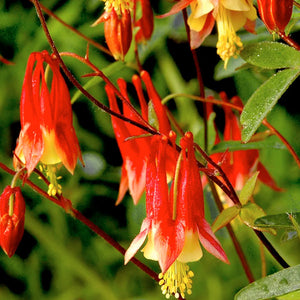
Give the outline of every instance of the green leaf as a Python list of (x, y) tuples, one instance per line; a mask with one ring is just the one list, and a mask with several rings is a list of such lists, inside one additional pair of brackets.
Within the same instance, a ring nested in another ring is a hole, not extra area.
[(254, 203), (248, 203), (241, 208), (240, 213), (240, 217), (244, 224), (248, 225), (247, 226), (257, 230), (266, 231), (270, 232), (270, 231), (274, 233), (274, 230), (270, 228), (263, 228), (255, 226), (255, 221), (256, 219), (266, 215), (266, 214), (261, 207)]
[(254, 190), (259, 172), (258, 171), (254, 173), (247, 181), (240, 192), (239, 197), (239, 199), (242, 205), (245, 205), (248, 201), (252, 195)]
[(282, 150), (286, 149), (286, 147), (283, 143), (276, 141), (278, 140), (272, 140), (266, 139), (262, 141), (261, 141), (245, 143), (241, 143), (240, 141), (223, 141), (213, 146), (213, 147), (210, 153), (221, 153), (227, 151), (237, 151), (241, 150), (260, 149), (278, 149)]
[(275, 42), (265, 41), (259, 43), (247, 45), (240, 54), (240, 55), (244, 60), (253, 65), (268, 69), (291, 68), (300, 68), (300, 52), (287, 45), (281, 43)]
[(240, 207), (236, 205), (225, 209), (224, 209), (216, 219), (213, 224), (212, 227), (213, 232), (215, 232), (225, 226), (238, 215), (240, 211)]
[(278, 72), (272, 76), (263, 84), (256, 90), (247, 102), (245, 106), (241, 115), (241, 123), (243, 127), (242, 134), (242, 142), (248, 142), (253, 134), (258, 128), (263, 120), (266, 116), (271, 110), (277, 102), (281, 96), (295, 79), (297, 78), (300, 72), (299, 70), (291, 69), (286, 69)]
[[(288, 213), (282, 213), (284, 214), (269, 215), (259, 218), (255, 221), (255, 226), (260, 227), (268, 227), (277, 228), (294, 229), (294, 226), (290, 218)], [(294, 220), (299, 224), (300, 220), (300, 212), (299, 212), (294, 213), (293, 211), (292, 215)]]
[(299, 265), (285, 269), (261, 279), (254, 282), (250, 284), (238, 292), (235, 296), (234, 300), (258, 300), (269, 299), (273, 297), (282, 296), (300, 290), (300, 265)]

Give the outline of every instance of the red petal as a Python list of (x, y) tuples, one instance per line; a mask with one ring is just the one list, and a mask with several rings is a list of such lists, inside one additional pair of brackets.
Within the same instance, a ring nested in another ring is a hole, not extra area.
[(229, 263), (228, 259), (221, 245), (217, 239), (212, 231), (210, 225), (205, 221), (207, 220), (203, 219), (198, 221), (198, 233), (201, 244), (203, 245), (206, 250), (222, 261), (226, 263)]
[(159, 16), (156, 17), (158, 18), (162, 18), (167, 17), (171, 15), (175, 14), (179, 12), (185, 8), (192, 2), (195, 0), (182, 0), (178, 2), (171, 8), (171, 10), (169, 12)]
[(279, 191), (283, 191), (283, 189), (279, 187), (278, 186), (267, 170), (261, 162), (259, 162), (257, 166), (257, 171), (259, 171), (258, 179), (263, 182), (263, 183), (267, 185), (274, 190)]

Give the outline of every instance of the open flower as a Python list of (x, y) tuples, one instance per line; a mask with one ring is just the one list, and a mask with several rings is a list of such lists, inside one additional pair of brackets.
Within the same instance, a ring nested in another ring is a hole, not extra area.
[(229, 58), (237, 56), (242, 48), (242, 42), (235, 32), (243, 27), (253, 33), (255, 25), (254, 21), (257, 17), (256, 10), (253, 5), (252, 0), (181, 0), (173, 6), (169, 13), (164, 14), (163, 16), (167, 16), (178, 12), (189, 5), (191, 8), (191, 13), (188, 19), (188, 24), (190, 28), (191, 32), (190, 38), (191, 42), (191, 48), (194, 49), (200, 46), (204, 40), (211, 32), (216, 21), (218, 32), (217, 52), (225, 64), (225, 68), (226, 68)]
[(151, 154), (147, 166), (146, 203), (146, 213), (147, 215), (142, 224), (140, 232), (132, 242), (125, 255), (125, 264), (131, 259), (142, 245), (148, 235), (148, 241), (146, 245), (142, 250), (146, 258), (158, 261), (162, 272), (159, 276), (161, 280), (162, 291), (167, 297), (173, 294), (177, 297), (185, 297), (185, 293), (191, 294), (191, 289), (193, 273), (185, 263), (199, 260), (202, 256), (202, 251), (199, 240), (205, 249), (221, 260), (228, 263), (228, 260), (224, 251), (212, 231), (204, 216), (204, 204), (202, 186), (198, 167), (193, 148), (193, 138), (191, 133), (186, 133), (180, 143), (182, 150), (178, 158), (173, 182), (169, 195), (166, 172), (167, 142), (167, 137), (156, 137), (153, 141)]
[[(137, 204), (145, 188), (146, 180), (146, 167), (151, 148), (151, 143), (152, 137), (144, 130), (128, 123), (116, 117), (112, 116), (112, 123), (116, 138), (123, 160), (121, 179), (117, 204), (121, 202), (128, 188), (135, 204)], [(163, 134), (168, 135), (171, 129), (166, 113), (166, 108), (162, 105), (161, 100), (152, 83), (149, 75), (146, 71), (142, 71), (141, 76), (146, 86), (149, 102), (147, 103), (143, 93), (142, 84), (140, 77), (136, 75), (132, 76), (132, 81), (135, 87), (138, 97), (141, 110), (141, 115), (134, 111), (132, 107), (127, 92), (126, 83), (122, 78), (117, 81), (123, 96), (127, 101), (122, 103), (120, 111), (115, 94), (112, 88), (107, 85), (105, 89), (108, 96), (111, 109), (118, 113), (122, 113), (126, 117), (134, 121), (144, 124), (149, 120), (149, 113), (153, 114), (152, 116), (155, 120), (153, 126), (157, 125), (157, 129)], [(170, 174), (176, 158), (176, 151), (172, 150), (168, 160), (168, 167)], [(151, 110), (147, 109), (151, 106)]]
[[(22, 90), (20, 108), (21, 130), (15, 151), (14, 161), (15, 169), (24, 163), (29, 175), (40, 161), (44, 166), (45, 164), (50, 180), (52, 176), (54, 188), (55, 188), (55, 177), (52, 172), (55, 165), (62, 162), (69, 172), (73, 174), (78, 158), (82, 161), (80, 149), (74, 128), (72, 122), (72, 110), (69, 92), (63, 77), (60, 72), (58, 61), (54, 58), (46, 51), (32, 53), (29, 58), (25, 74)], [(51, 88), (47, 77), (44, 64), (47, 65), (46, 69), (52, 71)]]
[(22, 195), (19, 187), (15, 187), (7, 186), (4, 190), (0, 197), (0, 244), (3, 250), (9, 257), (13, 256), (22, 238), (24, 231), (25, 207), (25, 202)]
[[(211, 157), (214, 161), (220, 163), (221, 166), (226, 175), (233, 186), (237, 191), (241, 190), (248, 179), (257, 171), (259, 171), (258, 180), (275, 190), (279, 191), (281, 190), (276, 184), (274, 180), (264, 166), (259, 160), (259, 151), (255, 149), (250, 149), (248, 150), (241, 150), (229, 152), (212, 154)], [(241, 141), (241, 127), (238, 116), (233, 112), (231, 108), (224, 106), (225, 120), (225, 125), (223, 135), (223, 141)], [(242, 108), (243, 106), (241, 99), (237, 96), (236, 96), (231, 99), (231, 103)], [(220, 96), (223, 102), (230, 102), (224, 92), (220, 92)], [(218, 144), (221, 140), (217, 133), (215, 144)], [(209, 105), (209, 114), (213, 111)]]

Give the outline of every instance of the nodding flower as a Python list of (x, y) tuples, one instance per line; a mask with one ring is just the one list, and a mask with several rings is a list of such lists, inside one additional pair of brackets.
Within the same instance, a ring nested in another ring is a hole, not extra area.
[[(148, 132), (140, 128), (122, 120), (112, 115), (112, 123), (116, 138), (122, 157), (123, 161), (121, 179), (117, 204), (121, 202), (128, 188), (135, 204), (137, 204), (145, 189), (146, 179), (146, 167), (151, 148), (151, 142), (153, 136), (149, 136)], [(153, 85), (150, 76), (146, 71), (141, 71), (141, 78), (135, 74), (132, 78), (132, 82), (135, 87), (141, 110), (141, 114), (137, 113), (133, 108), (128, 95), (126, 82), (122, 79), (118, 80), (120, 91), (126, 101), (122, 101), (119, 106), (113, 89), (108, 84), (105, 88), (108, 96), (111, 110), (122, 114), (129, 119), (144, 124), (150, 122), (161, 134), (168, 135), (171, 129), (171, 127), (166, 113), (166, 109)], [(168, 168), (170, 175), (174, 167), (177, 155), (176, 151), (170, 147), (170, 151), (168, 161)], [(145, 84), (149, 100), (148, 103), (145, 98), (142, 86), (142, 79)]]
[[(237, 191), (241, 190), (248, 179), (253, 175), (255, 171), (259, 171), (258, 180), (275, 190), (280, 191), (282, 190), (276, 184), (274, 180), (264, 166), (259, 160), (259, 151), (255, 149), (250, 149), (246, 150), (240, 150), (222, 153), (215, 153), (210, 156), (215, 162), (219, 163), (232, 185)], [(236, 115), (230, 107), (223, 106), (225, 116), (225, 124), (223, 134), (223, 141), (241, 141), (241, 126), (239, 120), (239, 115)], [(230, 102), (225, 93), (221, 91), (220, 96), (223, 102), (231, 103), (241, 108), (243, 107), (241, 99), (237, 96), (233, 97)], [(217, 132), (215, 144), (221, 143), (221, 139)], [(212, 105), (208, 105), (208, 111), (209, 115), (213, 112)], [(222, 178), (220, 178), (221, 182)]]
[(61, 188), (56, 182), (55, 171), (61, 162), (66, 167), (69, 172), (73, 174), (78, 158), (83, 163), (77, 137), (73, 126), (71, 101), (69, 92), (64, 79), (60, 72), (58, 61), (46, 51), (32, 53), (29, 57), (22, 89), (20, 107), (21, 130), (14, 153), (14, 165), (17, 170), (21, 166), (25, 166), (29, 176), (40, 161), (47, 173), (52, 185), (50, 189), (52, 188), (51, 194), (55, 195)]
[(203, 255), (201, 244), (209, 252), (222, 261), (228, 263), (227, 257), (219, 242), (212, 231), (204, 215), (204, 201), (201, 180), (197, 162), (194, 151), (192, 133), (188, 132), (180, 141), (181, 150), (176, 163), (176, 168), (170, 192), (168, 188), (166, 167), (167, 149), (167, 137), (154, 136), (152, 147), (147, 167), (146, 188), (146, 217), (142, 224), (140, 232), (132, 242), (125, 255), (125, 265), (133, 257), (148, 236), (148, 240), (142, 251), (147, 259), (158, 260), (161, 270), (159, 275), (162, 292), (168, 298), (172, 293), (177, 299), (179, 295), (184, 299), (185, 293), (191, 294), (193, 272), (189, 268), (187, 263), (199, 260)]
[(175, 4), (169, 12), (161, 16), (162, 17), (168, 16), (178, 12), (190, 5), (191, 13), (187, 21), (190, 29), (190, 45), (192, 49), (199, 47), (207, 36), (210, 34), (216, 22), (218, 33), (218, 41), (216, 45), (218, 54), (224, 62), (224, 67), (226, 68), (228, 62), (231, 57), (236, 57), (240, 52), (243, 47), (243, 45), (239, 37), (236, 32), (243, 27), (250, 32), (254, 32), (255, 24), (255, 19), (257, 18), (256, 9), (254, 8), (252, 0), (233, 0), (229, 1), (223, 0), (214, 1), (210, 0), (181, 0)]

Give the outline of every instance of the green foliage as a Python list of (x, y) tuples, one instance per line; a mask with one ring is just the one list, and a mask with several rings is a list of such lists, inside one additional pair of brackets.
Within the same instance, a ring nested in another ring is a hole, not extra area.
[[(268, 299), (288, 294), (297, 291), (297, 295), (299, 295), (300, 285), (300, 265), (296, 265), (298, 266), (291, 267), (278, 272), (256, 281), (247, 286), (240, 291), (235, 295), (235, 300), (259, 300)], [(291, 298), (279, 298), (282, 299), (293, 299)]]
[[(125, 299), (163, 299), (158, 285), (132, 263), (123, 266), (123, 256), (82, 224), (25, 185), (23, 189), (27, 207), (25, 222), (25, 235), (15, 255), (10, 259), (2, 252), (0, 256), (0, 299), (60, 299), (64, 300)], [(192, 295), (186, 299), (232, 300), (234, 294), (248, 283), (226, 230), (219, 230), (238, 216), (249, 226), (267, 232), (282, 230), (286, 233), (296, 232), (295, 223), (283, 212), (300, 211), (299, 170), (283, 143), (275, 136), (253, 142), (229, 141), (214, 145), (216, 135), (214, 121), (222, 128), (224, 124), (221, 116), (213, 113), (208, 121), (208, 153), (228, 151), (260, 149), (260, 159), (275, 179), (287, 192), (278, 193), (259, 183), (254, 195), (257, 204), (249, 203), (249, 196), (253, 195), (255, 179), (239, 195), (245, 207), (234, 206), (226, 209), (219, 215), (212, 199), (207, 197), (207, 218), (210, 224), (218, 216), (213, 227), (230, 260), (230, 265), (222, 264), (204, 250), (204, 257), (190, 266), (195, 274)], [(296, 138), (300, 131), (299, 112), (294, 108), (298, 99), (293, 99), (292, 109), (279, 100), (299, 76), (299, 53), (290, 47), (276, 42), (252, 43), (273, 38), (263, 27), (258, 25), (257, 35), (241, 32), (242, 39), (247, 45), (238, 59), (231, 59), (225, 71), (221, 63), (216, 62), (215, 35), (197, 51), (207, 94), (216, 96), (219, 91), (224, 90), (229, 94), (238, 94), (246, 104), (242, 115), (243, 141), (249, 141), (266, 116), (294, 147), (296, 152), (300, 154), (300, 140)], [(77, 166), (74, 176), (61, 169), (64, 196), (71, 199), (72, 205), (126, 248), (139, 231), (141, 223), (145, 215), (145, 195), (136, 207), (128, 193), (120, 205), (116, 206), (122, 163), (109, 116), (94, 106), (73, 87), (69, 84), (74, 112), (74, 122), (86, 166)], [(0, 1), (0, 54), (12, 61), (14, 66), (0, 64), (0, 161), (12, 168), (11, 158), (19, 132), (19, 99), (27, 60), (30, 52), (50, 49), (31, 1), (6, 1)], [(141, 62), (150, 73), (154, 84), (162, 98), (172, 93), (200, 94), (182, 19), (179, 14), (170, 18), (156, 19), (154, 35), (148, 43), (139, 47)], [(89, 37), (105, 45), (103, 26), (90, 27), (103, 11), (103, 1), (65, 1), (51, 0), (42, 2), (65, 21)], [(257, 284), (248, 287), (250, 298), (241, 298), (247, 291), (241, 290), (236, 299), (255, 299), (250, 290), (255, 288), (266, 297), (278, 296), (294, 291), (298, 293), (282, 299), (299, 299), (299, 266), (275, 273), (279, 267), (271, 256), (267, 254), (266, 261), (268, 276)], [(184, 130), (193, 131), (195, 142), (204, 147), (204, 126), (200, 102), (179, 95), (166, 104)], [(114, 84), (120, 76), (129, 83), (129, 97), (137, 105), (136, 93), (132, 91), (131, 76), (136, 73), (136, 66), (133, 62), (134, 52), (133, 46), (123, 62), (114, 62), (112, 58), (90, 45), (89, 58)], [(88, 43), (51, 17), (47, 17), (47, 24), (59, 51), (70, 51), (84, 57)], [(232, 224), (256, 278), (261, 278), (260, 256), (256, 237), (251, 229), (234, 221)], [(92, 72), (88, 67), (69, 57), (62, 57), (78, 81), (100, 101), (107, 104), (103, 80), (99, 77), (81, 77)], [(283, 246), (279, 237), (269, 237), (276, 249), (281, 249), (284, 257), (292, 264), (299, 264), (299, 252), (288, 237)], [(167, 12), (171, 5), (168, 1), (159, 1), (155, 6), (155, 14)], [(146, 260), (140, 252), (136, 257), (159, 273), (157, 262)], [(1, 190), (11, 181), (11, 177), (0, 171)], [(32, 180), (43, 188), (47, 188), (34, 174)], [(293, 213), (294, 220), (299, 224), (299, 213)], [(280, 284), (281, 280), (287, 280), (287, 284)]]

